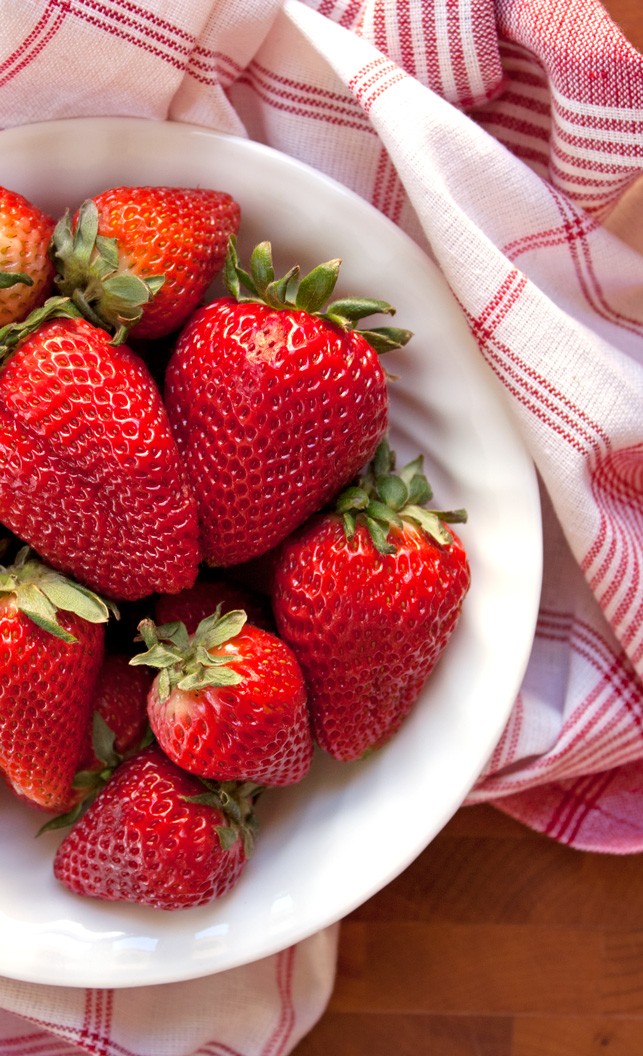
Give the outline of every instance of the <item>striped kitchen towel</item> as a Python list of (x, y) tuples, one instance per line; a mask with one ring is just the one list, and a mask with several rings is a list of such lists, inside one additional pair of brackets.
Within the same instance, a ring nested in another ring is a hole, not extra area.
[[(579, 848), (614, 853), (643, 851), (643, 255), (643, 61), (597, 0), (181, 0), (0, 0), (0, 127), (81, 115), (126, 115), (187, 122), (258, 140), (306, 162), (355, 190), (412, 236), (439, 264), (465, 315), (483, 358), (500, 382), (540, 479), (545, 547), (544, 585), (531, 660), (506, 728), (467, 802), (489, 802), (553, 838)], [(285, 1056), (321, 1013), (333, 983), (335, 927), (286, 952), (221, 976), (134, 991), (77, 991), (0, 979), (0, 1055), (68, 1056), (75, 1052), (127, 1056)]]

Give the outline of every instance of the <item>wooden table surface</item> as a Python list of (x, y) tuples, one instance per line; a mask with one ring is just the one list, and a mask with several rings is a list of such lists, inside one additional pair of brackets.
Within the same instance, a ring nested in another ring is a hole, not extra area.
[[(319, 1022), (294, 1050), (293, 1056), (614, 1056), (643, 1056), (643, 856), (613, 856), (577, 852), (531, 831), (487, 805), (461, 809), (427, 849), (402, 875), (344, 920), (341, 926), (337, 976), (330, 1004)], [(604, 5), (632, 43), (643, 52), (643, 0), (604, 0)]]
[(461, 809), (420, 857), (402, 875), (342, 922), (336, 984), (328, 1009), (318, 1024), (294, 1050), (295, 1056), (592, 1056), (641, 1056), (643, 1052), (643, 859), (639, 856), (596, 855), (574, 851), (528, 829), (487, 805)]

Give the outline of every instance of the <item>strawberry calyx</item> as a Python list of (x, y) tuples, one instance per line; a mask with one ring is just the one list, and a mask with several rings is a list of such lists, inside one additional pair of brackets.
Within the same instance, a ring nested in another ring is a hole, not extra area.
[(23, 339), (36, 332), (41, 325), (51, 319), (58, 318), (80, 318), (82, 314), (68, 296), (51, 296), (40, 306), (32, 310), (23, 320), (9, 323), (0, 328), (0, 365), (7, 360)]
[(60, 610), (70, 612), (90, 623), (107, 623), (111, 614), (118, 618), (118, 610), (112, 602), (104, 599), (84, 586), (75, 582), (31, 556), (30, 548), (25, 546), (17, 554), (11, 566), (0, 565), (0, 600), (11, 596), (19, 611), (43, 630), (70, 644), (76, 643), (78, 639), (59, 624), (57, 614)]
[(379, 354), (404, 346), (412, 336), (411, 331), (395, 327), (358, 328), (355, 324), (373, 314), (395, 315), (395, 308), (385, 301), (362, 297), (343, 298), (328, 303), (336, 285), (341, 265), (341, 259), (333, 259), (318, 265), (302, 277), (298, 265), (292, 266), (282, 277), (276, 277), (273, 263), (271, 242), (265, 241), (260, 243), (252, 250), (248, 272), (239, 263), (236, 236), (229, 237), (223, 275), (228, 291), (240, 303), (262, 303), (275, 310), (286, 311), (299, 310), (333, 323), (345, 331), (357, 331)]
[(129, 662), (133, 665), (145, 664), (159, 670), (157, 689), (159, 699), (164, 702), (175, 688), (188, 692), (195, 692), (207, 687), (235, 685), (242, 681), (242, 676), (228, 665), (230, 661), (240, 659), (239, 654), (223, 651), (223, 647), (240, 632), (247, 620), (244, 610), (233, 610), (222, 614), (220, 604), (214, 613), (201, 621), (191, 637), (184, 624), (180, 621), (158, 626), (149, 617), (138, 623), (139, 639), (147, 646), (147, 650), (134, 656)]
[(337, 498), (335, 510), (341, 515), (347, 540), (353, 539), (358, 522), (365, 524), (375, 547), (382, 554), (396, 553), (396, 548), (387, 538), (392, 527), (401, 528), (408, 520), (418, 525), (438, 544), (448, 546), (454, 541), (446, 523), (465, 523), (468, 515), (464, 509), (448, 510), (427, 509), (426, 504), (434, 496), (423, 469), (423, 456), (420, 455), (396, 472), (395, 467), (396, 456), (385, 439), (379, 446), (371, 462), (355, 484), (348, 487)]
[(26, 273), (16, 272), (10, 272), (0, 271), (0, 290), (10, 288), (17, 284), (21, 284), (29, 286), (33, 286), (33, 278)]
[(222, 850), (230, 849), (239, 837), (242, 841), (245, 857), (249, 858), (253, 851), (258, 825), (254, 810), (254, 804), (265, 787), (252, 782), (238, 782), (232, 781), (220, 782), (200, 777), (198, 779), (204, 787), (204, 791), (193, 796), (184, 797), (186, 801), (210, 807), (221, 812), (226, 817), (226, 825), (218, 825), (216, 829)]
[(121, 258), (117, 239), (98, 235), (99, 219), (98, 209), (93, 199), (87, 199), (80, 207), (75, 226), (68, 209), (55, 226), (50, 247), (50, 255), (57, 269), (54, 281), (59, 292), (70, 299), (87, 321), (112, 333), (112, 344), (124, 343), (130, 328), (140, 321), (144, 306), (151, 301), (166, 280), (163, 275), (150, 276), (145, 279), (127, 270)]
[(37, 835), (71, 825), (80, 818), (100, 792), (107, 784), (120, 764), (152, 743), (154, 739), (149, 725), (139, 743), (122, 753), (115, 749), (116, 735), (97, 709), (92, 715), (92, 748), (99, 765), (93, 768), (79, 770), (75, 775), (72, 784), (72, 789), (77, 795), (76, 802), (69, 810), (50, 819), (38, 830)]

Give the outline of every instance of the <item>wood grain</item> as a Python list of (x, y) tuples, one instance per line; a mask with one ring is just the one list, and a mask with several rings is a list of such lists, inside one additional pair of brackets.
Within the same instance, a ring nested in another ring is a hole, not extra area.
[(612, 1056), (640, 1056), (643, 1051), (643, 890), (640, 857), (583, 854), (537, 835), (488, 806), (462, 808), (420, 857), (404, 873), (342, 922), (336, 986), (325, 1016), (295, 1050), (295, 1056), (523, 1056), (580, 1056), (603, 1053)]
[[(294, 1051), (293, 1056), (643, 1056), (643, 863), (640, 856), (616, 856), (579, 853), (528, 830), (489, 806), (462, 808), (420, 857), (404, 873), (342, 922), (336, 985), (324, 1017)], [(605, 0), (604, 6), (637, 50), (643, 50), (643, 0)], [(619, 236), (641, 247), (642, 191), (616, 212), (610, 224)]]

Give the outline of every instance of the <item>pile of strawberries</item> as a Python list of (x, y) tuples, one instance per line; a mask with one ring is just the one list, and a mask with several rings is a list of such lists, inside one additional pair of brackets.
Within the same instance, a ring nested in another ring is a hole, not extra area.
[[(241, 208), (230, 194), (216, 190), (123, 186), (107, 190), (55, 221), (10, 189), (0, 189), (0, 560), (0, 772), (13, 793), (50, 814), (43, 828), (68, 827), (52, 862), (55, 876), (74, 893), (173, 909), (203, 904), (231, 889), (245, 867), (256, 835), (255, 799), (266, 790), (302, 781), (310, 769), (315, 746), (339, 760), (355, 760), (387, 743), (407, 716), (457, 624), (470, 579), (466, 553), (449, 523), (464, 521), (464, 512), (432, 510), (421, 456), (398, 470), (388, 443), (388, 379), (379, 356), (408, 342), (409, 332), (392, 327), (361, 328), (362, 319), (394, 311), (387, 302), (360, 297), (332, 300), (341, 262), (328, 261), (302, 276), (296, 266), (277, 277), (268, 242), (256, 246), (245, 271), (236, 253)], [(227, 291), (202, 304), (220, 271)]]

